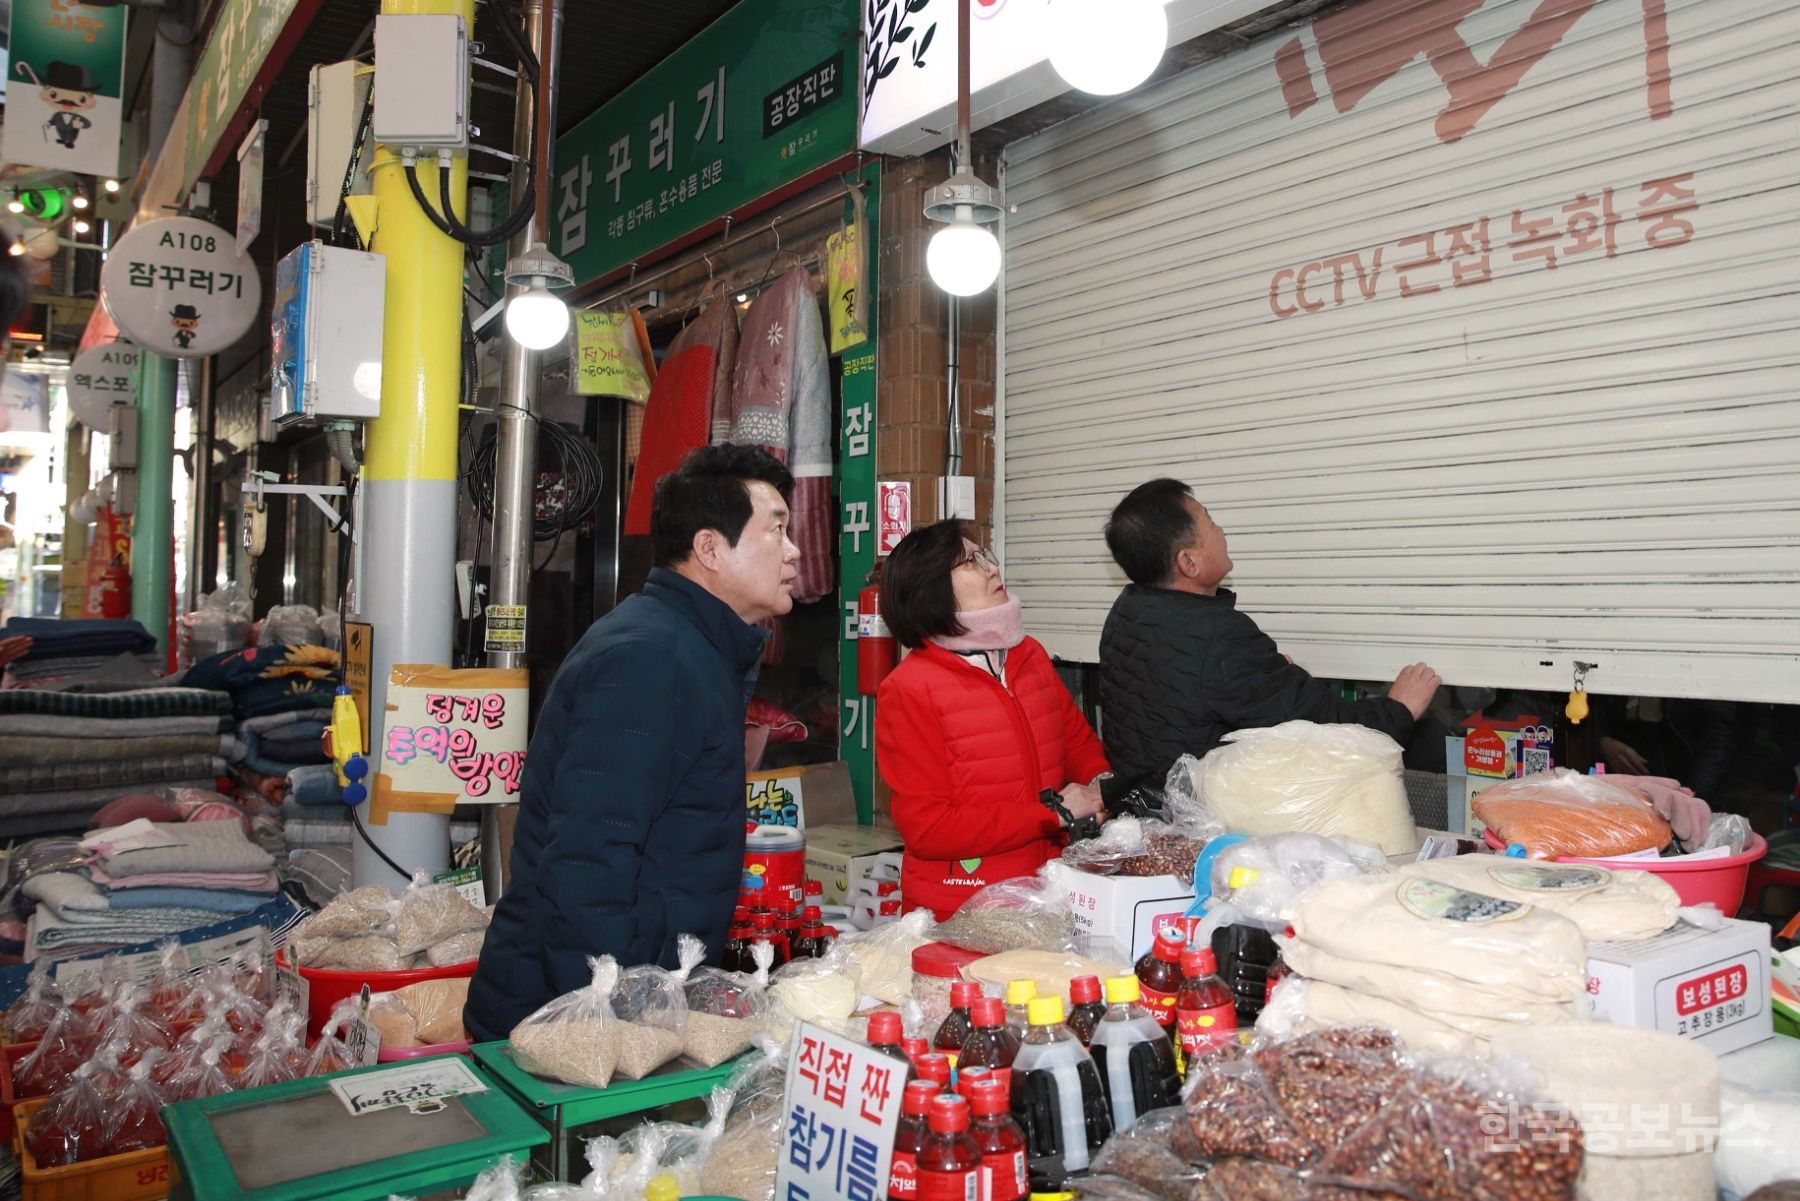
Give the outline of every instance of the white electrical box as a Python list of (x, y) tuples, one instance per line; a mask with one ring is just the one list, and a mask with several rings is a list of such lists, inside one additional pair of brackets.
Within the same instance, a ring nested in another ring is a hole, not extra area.
[(971, 521), (976, 519), (975, 482), (972, 476), (946, 476), (939, 479), (939, 519), (944, 520), (953, 518)]
[(111, 506), (117, 516), (131, 516), (135, 514), (137, 494), (137, 475), (135, 470), (116, 469), (112, 474), (113, 488)]
[(377, 142), (397, 149), (464, 150), (468, 147), (469, 55), (465, 25), (459, 15), (383, 15), (377, 17), (375, 37), (376, 63), (373, 133)]
[[(309, 74), (308, 101), (308, 168), (306, 194), (309, 223), (328, 228), (335, 222), (339, 199), (374, 76), (363, 62), (350, 61), (313, 66)], [(371, 192), (369, 170), (373, 160), (373, 137), (366, 139), (350, 195), (362, 195)]]
[(138, 465), (138, 410), (134, 405), (127, 403), (114, 403), (108, 409), (109, 463), (114, 469), (135, 470)]
[(299, 246), (277, 263), (272, 301), (272, 362), (269, 416), (278, 426), (325, 418), (371, 419), (379, 417), (385, 292), (385, 258), (381, 255), (328, 246), (317, 240)]

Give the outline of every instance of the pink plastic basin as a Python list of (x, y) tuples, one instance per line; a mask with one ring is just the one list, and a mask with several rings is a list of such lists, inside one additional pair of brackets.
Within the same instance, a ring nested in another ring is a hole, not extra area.
[[(1767, 853), (1767, 842), (1762, 836), (1753, 832), (1745, 850), (1737, 855), (1693, 861), (1682, 859), (1613, 860), (1573, 857), (1562, 857), (1555, 861), (1566, 863), (1588, 863), (1620, 870), (1643, 870), (1661, 878), (1673, 888), (1684, 906), (1711, 904), (1727, 917), (1734, 917), (1743, 903), (1750, 867)], [(1504, 845), (1489, 831), (1484, 831), (1484, 841), (1497, 851), (1504, 851)]]
[[(464, 963), (442, 967), (390, 972), (354, 972), (302, 967), (294, 969), (309, 985), (309, 1016), (307, 1035), (309, 1040), (317, 1037), (338, 1002), (357, 994), (365, 983), (372, 993), (391, 992), (408, 985), (428, 980), (473, 977), (478, 960), (470, 960)], [(285, 966), (287, 961), (284, 951), (279, 961)]]
[(395, 1048), (381, 1047), (378, 1051), (378, 1062), (392, 1062), (443, 1054), (457, 1054), (468, 1055), (472, 1042), (464, 1040), (409, 1048)]

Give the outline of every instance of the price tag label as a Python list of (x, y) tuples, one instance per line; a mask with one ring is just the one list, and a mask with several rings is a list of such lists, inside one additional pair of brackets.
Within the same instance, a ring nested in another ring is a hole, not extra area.
[(381, 1038), (380, 1032), (368, 1019), (370, 1000), (370, 988), (365, 983), (361, 990), (357, 1014), (347, 1023), (344, 1038), (352, 1065), (358, 1067), (372, 1067), (378, 1060)]
[(380, 1071), (331, 1080), (330, 1088), (353, 1118), (390, 1108), (405, 1107), (417, 1113), (439, 1112), (450, 1097), (488, 1091), (488, 1086), (459, 1058), (453, 1057), (397, 1066)]

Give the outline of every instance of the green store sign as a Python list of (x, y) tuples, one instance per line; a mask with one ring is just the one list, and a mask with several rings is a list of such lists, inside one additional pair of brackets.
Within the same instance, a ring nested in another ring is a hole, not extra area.
[(572, 266), (577, 284), (595, 280), (853, 151), (856, 141), (858, 5), (844, 0), (743, 0), (670, 57), (556, 141), (550, 238), (557, 253)]

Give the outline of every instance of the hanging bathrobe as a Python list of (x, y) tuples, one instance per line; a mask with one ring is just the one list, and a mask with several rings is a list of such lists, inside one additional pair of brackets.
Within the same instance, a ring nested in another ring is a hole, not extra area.
[(658, 372), (644, 415), (642, 439), (623, 530), (626, 535), (649, 534), (653, 489), (659, 478), (676, 470), (688, 452), (708, 444), (716, 404), (720, 406), (730, 386), (738, 342), (736, 311), (729, 298), (721, 296), (677, 337)]
[(808, 271), (796, 266), (758, 296), (745, 318), (727, 413), (714, 412), (714, 439), (759, 445), (786, 462), (795, 479), (791, 502), (791, 536), (801, 553), (794, 595), (796, 602), (816, 601), (830, 594), (835, 584), (832, 562), (833, 515), (832, 504), (833, 427), (828, 354), (820, 310)]

